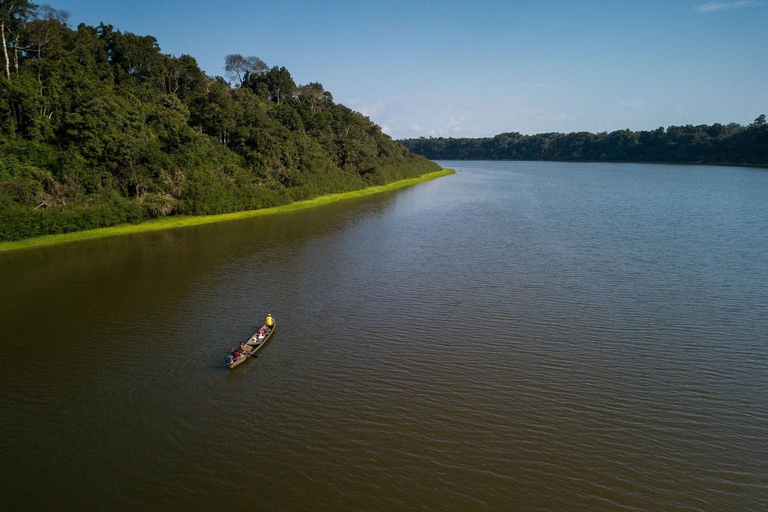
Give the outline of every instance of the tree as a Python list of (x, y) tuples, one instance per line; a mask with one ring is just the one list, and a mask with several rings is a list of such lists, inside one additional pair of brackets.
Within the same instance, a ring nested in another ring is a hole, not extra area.
[(761, 126), (766, 124), (766, 116), (765, 114), (761, 114), (756, 118), (752, 124), (752, 126)]
[(254, 56), (244, 57), (239, 54), (230, 54), (225, 57), (225, 70), (227, 77), (232, 82), (236, 82), (238, 86), (242, 86), (249, 76), (255, 76), (263, 73), (268, 70), (267, 64), (259, 58)]
[(253, 77), (249, 77), (245, 84), (250, 87), (258, 94), (265, 94), (272, 101), (280, 105), (288, 98), (291, 97), (296, 89), (296, 85), (289, 72), (285, 67), (279, 67), (275, 66), (266, 73)]
[(68, 12), (55, 9), (48, 5), (43, 5), (37, 9), (33, 20), (27, 24), (26, 29), (29, 45), (28, 49), (32, 52), (37, 62), (37, 75), (38, 83), (42, 84), (43, 53), (43, 49), (51, 43), (58, 33), (67, 27), (69, 16)]
[(205, 133), (216, 137), (220, 143), (225, 145), (228, 143), (230, 134), (237, 128), (237, 121), (241, 114), (242, 107), (233, 101), (232, 92), (227, 84), (214, 81), (209, 88), (207, 95), (198, 98), (194, 106), (194, 119), (202, 128)]
[(156, 39), (152, 36), (140, 36), (127, 32), (114, 31), (105, 36), (110, 59), (115, 75), (116, 83), (122, 83), (126, 82), (147, 83), (151, 87), (165, 83), (164, 57), (161, 53)]
[(4, 77), (10, 79), (10, 61), (8, 53), (7, 40), (6, 31), (10, 36), (15, 34), (13, 42), (16, 58), (16, 72), (18, 73), (18, 36), (21, 25), (28, 19), (32, 9), (36, 6), (27, 0), (0, 0), (0, 36), (2, 43), (4, 62)]
[(314, 116), (323, 104), (332, 104), (332, 97), (330, 92), (324, 91), (322, 84), (315, 82), (311, 82), (308, 84), (298, 88), (298, 97), (299, 101), (309, 106), (310, 112), (310, 116)]
[(205, 74), (200, 70), (195, 59), (188, 55), (183, 55), (178, 58), (168, 57), (164, 67), (165, 71), (164, 75), (165, 89), (167, 93), (176, 95), (183, 100), (187, 100), (197, 94), (204, 94), (205, 90), (206, 78)]

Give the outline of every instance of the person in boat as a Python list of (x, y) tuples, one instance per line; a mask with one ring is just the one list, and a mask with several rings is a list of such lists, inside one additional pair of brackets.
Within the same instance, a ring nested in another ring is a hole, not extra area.
[(244, 342), (240, 342), (239, 349), (241, 350), (239, 351), (244, 353), (246, 350), (245, 344)]
[(265, 324), (267, 328), (271, 330), (273, 328), (274, 324), (274, 320), (270, 313), (266, 317)]
[(239, 350), (232, 346), (231, 353), (233, 360), (237, 360), (240, 357), (241, 353)]

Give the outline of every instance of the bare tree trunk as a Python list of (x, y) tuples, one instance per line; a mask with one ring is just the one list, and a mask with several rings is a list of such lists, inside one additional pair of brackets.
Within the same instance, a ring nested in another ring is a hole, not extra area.
[(10, 65), (5, 34), (5, 25), (4, 21), (0, 21), (0, 38), (2, 39), (2, 43), (4, 59), (4, 74), (5, 78), (10, 79)]
[(19, 62), (18, 58), (19, 44), (19, 39), (18, 35), (14, 35), (14, 66), (15, 72), (18, 76), (19, 72)]
[(37, 76), (38, 82), (41, 87), (41, 96), (42, 94), (42, 81), (41, 77), (42, 73), (42, 44), (39, 44), (37, 49), (38, 65), (38, 71)]

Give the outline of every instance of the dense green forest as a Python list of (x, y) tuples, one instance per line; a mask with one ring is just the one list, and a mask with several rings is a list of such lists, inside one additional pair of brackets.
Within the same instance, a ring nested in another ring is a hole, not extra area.
[(594, 134), (589, 132), (567, 133), (548, 133), (533, 135), (523, 135), (519, 133), (504, 133), (491, 138), (421, 138), (398, 141), (411, 151), (437, 160), (537, 160), (615, 162), (696, 163), (768, 166), (768, 126), (765, 115), (760, 115), (751, 125), (745, 126), (734, 123), (726, 125), (671, 126), (666, 129), (662, 127), (652, 131), (636, 131), (624, 130)]
[(108, 226), (176, 214), (213, 214), (273, 206), (328, 193), (343, 192), (439, 170), (438, 165), (407, 151), (367, 118), (336, 102), (320, 83), (297, 85), (286, 68), (266, 65), (260, 58), (231, 54), (224, 59), (227, 78), (207, 76), (189, 54), (178, 57), (163, 54), (154, 37), (122, 32), (109, 25), (69, 27), (68, 14), (48, 6), (36, 6), (25, 0), (0, 0), (0, 27), (2, 74), (0, 81), (0, 241)]

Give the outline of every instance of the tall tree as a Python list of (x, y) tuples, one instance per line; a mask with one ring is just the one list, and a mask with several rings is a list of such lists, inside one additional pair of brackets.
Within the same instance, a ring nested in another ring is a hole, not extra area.
[(67, 24), (69, 17), (68, 12), (55, 9), (49, 5), (41, 5), (35, 12), (34, 20), (28, 23), (26, 27), (27, 37), (29, 44), (29, 50), (34, 52), (37, 68), (37, 77), (38, 83), (42, 85), (43, 55), (43, 49), (52, 42), (58, 33), (67, 28)]
[(264, 73), (269, 69), (266, 63), (259, 58), (254, 56), (244, 57), (240, 54), (230, 54), (225, 57), (225, 70), (227, 77), (232, 82), (236, 82), (240, 87), (247, 80), (249, 76), (255, 76)]
[[(18, 36), (19, 30), (24, 21), (26, 21), (35, 5), (27, 0), (0, 0), (0, 36), (2, 43), (4, 62), (4, 76), (9, 79), (10, 77), (10, 61), (8, 51), (8, 38), (16, 35), (13, 40), (15, 41), (15, 51), (18, 52)], [(18, 73), (18, 66), (16, 70)]]

